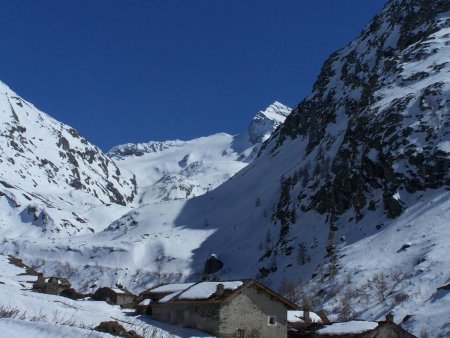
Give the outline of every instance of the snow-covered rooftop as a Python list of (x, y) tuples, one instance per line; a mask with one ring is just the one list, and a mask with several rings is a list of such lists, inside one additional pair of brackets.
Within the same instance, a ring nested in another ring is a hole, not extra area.
[(112, 288), (112, 289), (115, 293), (122, 294), (126, 292), (122, 290), (117, 288)]
[[(297, 322), (304, 322), (304, 311), (288, 311), (287, 318), (288, 322), (294, 323)], [(311, 322), (316, 323), (321, 323), (322, 321), (320, 317), (320, 316), (315, 313), (310, 311), (309, 314)]]
[(152, 304), (152, 300), (150, 299), (145, 299), (138, 304), (138, 305), (142, 305), (145, 306), (150, 304), (151, 302)]
[(161, 303), (165, 303), (169, 301), (173, 298), (179, 295), (182, 291), (177, 291), (179, 292), (174, 292), (167, 295), (162, 298), (157, 302)]
[(162, 285), (150, 290), (152, 292), (160, 293), (181, 291), (185, 290), (195, 284), (196, 283), (173, 283), (175, 284), (170, 284)]
[(362, 321), (348, 321), (350, 322), (335, 323), (327, 326), (317, 331), (318, 334), (332, 334), (336, 335), (355, 334), (363, 333), (364, 332), (375, 329), (378, 325), (378, 322)]
[(185, 290), (195, 284), (196, 283), (175, 283), (173, 284), (169, 284), (160, 286), (155, 288), (151, 290), (151, 292), (160, 293), (172, 293)]
[(234, 290), (243, 285), (243, 281), (230, 281), (228, 282), (202, 282), (195, 285), (179, 295), (178, 299), (207, 299), (213, 295), (216, 292), (218, 284), (222, 284), (224, 286), (224, 290)]

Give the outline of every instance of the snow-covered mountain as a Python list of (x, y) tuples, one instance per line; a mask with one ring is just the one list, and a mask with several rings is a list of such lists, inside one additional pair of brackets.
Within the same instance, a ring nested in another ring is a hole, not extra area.
[[(261, 147), (255, 147), (279, 121), (271, 117), (271, 109), (256, 116), (248, 132), (236, 137), (220, 134), (201, 139), (120, 146), (110, 152), (124, 174), (128, 167), (135, 175), (140, 190), (133, 206), (106, 205), (89, 209), (78, 203), (72, 207), (93, 224), (100, 222), (93, 234), (80, 234), (61, 241), (45, 238), (36, 239), (33, 233), (4, 236), (1, 252), (18, 254), (28, 262), (51, 274), (67, 275), (77, 288), (87, 290), (92, 283), (99, 285), (125, 284), (132, 290), (140, 290), (155, 283), (200, 278), (206, 257), (215, 252), (225, 265), (216, 276), (225, 279), (256, 277), (285, 293), (298, 302), (325, 309), (332, 318), (353, 316), (373, 320), (381, 319), (391, 310), (396, 320), (418, 335), (425, 328), (431, 336), (448, 335), (450, 316), (449, 224), (450, 216), (450, 118), (450, 2), (446, 0), (391, 0), (352, 43), (331, 55), (324, 65), (310, 95), (301, 102)], [(11, 194), (22, 197), (22, 193), (6, 186), (0, 199), (2, 210), (16, 210)], [(198, 188), (218, 185), (228, 169), (232, 177), (212, 190)]]
[(95, 206), (101, 207), (107, 204), (116, 204), (124, 206), (133, 202), (137, 189), (135, 179), (131, 173), (121, 170), (95, 146), (91, 144), (75, 130), (55, 120), (20, 97), (4, 84), (0, 82), (0, 201), (2, 205), (0, 223), (2, 232), (19, 234), (30, 231), (35, 234), (50, 236), (62, 236), (86, 231), (89, 227), (92, 231), (97, 226), (77, 213), (80, 211)]
[(332, 54), (325, 63), (311, 94), (296, 107), (283, 124), (264, 145), (257, 160), (210, 194), (189, 201), (174, 222), (179, 225), (196, 227), (195, 215), (202, 215), (214, 231), (195, 253), (194, 262), (200, 262), (193, 270), (201, 272), (201, 263), (208, 252), (216, 252), (225, 262), (222, 279), (246, 273), (255, 275), (272, 285), (284, 287), (306, 281), (301, 294), (315, 305), (339, 316), (342, 302), (347, 301), (355, 316), (378, 320), (391, 310), (398, 321), (407, 320), (404, 324), (418, 334), (422, 328), (432, 331), (432, 335), (448, 334), (450, 294), (448, 290), (450, 270), (441, 268), (450, 265), (446, 245), (449, 241), (450, 161), (450, 121), (449, 117), (450, 99), (450, 1), (391, 0), (349, 46)]
[(275, 102), (263, 111), (259, 111), (251, 121), (246, 131), (234, 136), (224, 133), (217, 134), (188, 141), (178, 141), (152, 142), (137, 144), (127, 144), (116, 146), (107, 153), (117, 164), (120, 168), (134, 173), (140, 188), (140, 195), (139, 202), (144, 204), (175, 199), (183, 199), (201, 195), (213, 189), (230, 178), (255, 158), (262, 144), (285, 119), (292, 109), (279, 102)]
[[(450, 194), (449, 154), (450, 50), (450, 2), (444, 1), (392, 0), (369, 24), (355, 41), (332, 55), (325, 63), (311, 94), (297, 106), (285, 122), (263, 146), (257, 159), (213, 191), (185, 202), (180, 201), (144, 206), (121, 218), (109, 230), (117, 236), (158, 236), (161, 245), (154, 261), (167, 262), (161, 265), (162, 271), (191, 271), (191, 279), (198, 278), (208, 255), (215, 252), (225, 264), (219, 275), (223, 279), (254, 276), (275, 287), (287, 288), (304, 280), (304, 286), (295, 288), (297, 300), (310, 302), (337, 317), (346, 301), (355, 316), (370, 319), (382, 319), (387, 312), (393, 311), (397, 322), (405, 320), (404, 325), (417, 334), (425, 328), (433, 335), (448, 333), (450, 295), (448, 288), (450, 276), (447, 244), (450, 239), (448, 231)], [(188, 252), (183, 265), (177, 265), (179, 250), (173, 248), (178, 245)], [(183, 231), (183, 236), (176, 238), (177, 231)], [(183, 241), (188, 237), (197, 241)]]
[(133, 201), (136, 187), (130, 174), (121, 172), (118, 167), (95, 146), (91, 144), (75, 130), (55, 120), (18, 96), (4, 84), (0, 82), (0, 107), (1, 111), (0, 166), (1, 173), (9, 184), (16, 185), (26, 190), (35, 191), (46, 191), (49, 195), (55, 193), (66, 193), (72, 190), (78, 190), (89, 193), (105, 203), (116, 203), (124, 205)]
[[(120, 166), (79, 135), (75, 130), (56, 121), (13, 93), (3, 83), (5, 103), (16, 99), (18, 107), (4, 104), (2, 114), (4, 132), (2, 139), (2, 175), (0, 194), (0, 235), (2, 239), (1, 252), (18, 254), (32, 264), (49, 273), (67, 276), (81, 290), (88, 290), (91, 285), (113, 285), (120, 281), (129, 285), (130, 289), (137, 290), (162, 281), (183, 280), (193, 272), (190, 266), (193, 250), (200, 245), (212, 231), (172, 229), (163, 219), (174, 216), (181, 210), (185, 202), (179, 200), (202, 194), (222, 183), (248, 164), (257, 154), (263, 141), (284, 119), (291, 109), (277, 102), (257, 114), (246, 131), (239, 135), (218, 134), (189, 141), (171, 141), (141, 145), (118, 146), (111, 153)], [(144, 203), (155, 215), (147, 216), (157, 223), (144, 228), (140, 226), (141, 218), (148, 215), (139, 209)], [(134, 149), (130, 155), (127, 149)], [(136, 173), (137, 177), (126, 168)]]

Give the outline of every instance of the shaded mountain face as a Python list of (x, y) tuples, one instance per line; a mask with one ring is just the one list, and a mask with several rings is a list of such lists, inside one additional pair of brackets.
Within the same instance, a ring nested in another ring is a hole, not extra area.
[(0, 82), (0, 169), (3, 179), (11, 185), (15, 185), (27, 191), (51, 195), (53, 193), (67, 193), (72, 190), (77, 190), (85, 192), (106, 203), (116, 203), (124, 205), (133, 201), (136, 191), (136, 186), (133, 176), (128, 173), (122, 173), (118, 167), (95, 146), (91, 144), (75, 130), (55, 120), (18, 96), (4, 84)]
[[(400, 214), (405, 206), (401, 200), (403, 195), (450, 185), (449, 166), (449, 154), (450, 124), (449, 118), (450, 96), (449, 64), (450, 45), (450, 2), (446, 0), (433, 1), (421, 0), (389, 1), (383, 10), (373, 19), (356, 40), (344, 48), (332, 54), (325, 63), (310, 95), (295, 108), (282, 127), (265, 146), (267, 153), (276, 153), (290, 139), (305, 145), (305, 153), (293, 172), (286, 173), (283, 188), (284, 194), (290, 192), (295, 203), (288, 203), (281, 195), (276, 215), (278, 220), (286, 224), (290, 222), (289, 217), (297, 208), (304, 211), (312, 210), (328, 215), (329, 224), (333, 224), (343, 213), (351, 209), (356, 220), (360, 220), (368, 211), (382, 208), (388, 217), (394, 218)], [(304, 187), (299, 188), (303, 179)]]

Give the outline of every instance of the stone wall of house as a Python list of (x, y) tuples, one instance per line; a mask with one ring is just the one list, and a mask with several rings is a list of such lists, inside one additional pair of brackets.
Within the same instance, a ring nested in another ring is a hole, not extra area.
[(397, 325), (393, 323), (385, 322), (379, 322), (379, 325), (376, 329), (362, 333), (354, 334), (320, 334), (313, 332), (289, 332), (289, 337), (292, 338), (418, 338), (411, 334)]
[(194, 328), (219, 336), (219, 312), (220, 304), (212, 303), (204, 303), (200, 305), (193, 303), (171, 303), (169, 304), (161, 304), (152, 306), (152, 316), (155, 320), (181, 326)]
[[(222, 307), (220, 313), (220, 326), (218, 335), (222, 338), (233, 338), (237, 336), (237, 331), (241, 329), (245, 331), (245, 338), (257, 337), (260, 338), (287, 337), (287, 309), (285, 305), (258, 288), (254, 287), (250, 287), (244, 289), (236, 296), (225, 302)], [(271, 316), (274, 320), (274, 324), (270, 324), (269, 319)]]
[(128, 305), (132, 305), (134, 300), (134, 295), (128, 294), (127, 293), (121, 294), (118, 293), (116, 297), (116, 304), (121, 305), (127, 306)]

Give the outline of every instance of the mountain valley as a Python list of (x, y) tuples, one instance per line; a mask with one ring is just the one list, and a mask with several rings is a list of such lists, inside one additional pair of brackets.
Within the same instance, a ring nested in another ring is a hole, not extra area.
[(255, 278), (279, 291), (292, 301), (315, 310), (323, 310), (333, 319), (359, 318), (378, 321), (391, 312), (397, 322), (416, 335), (426, 332), (434, 337), (445, 337), (450, 331), (450, 265), (448, 244), (450, 240), (450, 4), (447, 0), (390, 0), (354, 41), (332, 54), (324, 64), (311, 93), (292, 110), (278, 101), (256, 114), (245, 131), (238, 135), (222, 133), (186, 141), (178, 140), (119, 145), (104, 153), (74, 130), (45, 114), (0, 82), (0, 254), (20, 257), (29, 265), (47, 274), (67, 277), (78, 291), (89, 292), (95, 287), (122, 285), (135, 292), (163, 283), (200, 280), (204, 273), (204, 262), (213, 253), (225, 264), (212, 278), (223, 280)]

